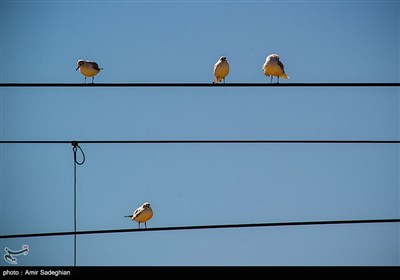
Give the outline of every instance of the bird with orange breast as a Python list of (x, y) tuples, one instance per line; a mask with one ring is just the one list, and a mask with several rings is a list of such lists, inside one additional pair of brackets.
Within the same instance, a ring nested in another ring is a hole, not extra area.
[(103, 68), (99, 68), (98, 64), (96, 62), (84, 60), (79, 60), (77, 61), (77, 65), (76, 72), (79, 68), (80, 73), (84, 76), (84, 83), (86, 83), (87, 76), (88, 77), (92, 77), (92, 85), (94, 82), (94, 76), (98, 74)]
[(276, 54), (272, 54), (268, 55), (264, 64), (262, 67), (263, 73), (267, 76), (271, 76), (271, 78), (270, 82), (272, 83), (273, 77), (276, 76), (277, 78), (277, 83), (279, 83), (279, 78), (289, 79), (287, 78), (289, 78), (285, 72), (283, 63), (280, 60), (279, 56)]
[(224, 56), (223, 56), (219, 58), (219, 59), (215, 64), (213, 74), (214, 72), (214, 76), (213, 85), (222, 81), (225, 83), (225, 79), (226, 77), (229, 73), (230, 67), (226, 57)]
[(140, 228), (140, 224), (143, 223), (145, 224), (145, 228), (147, 228), (147, 226), (146, 222), (152, 218), (153, 214), (153, 212), (149, 202), (145, 202), (145, 203), (134, 211), (132, 215), (125, 216), (123, 217), (127, 217), (131, 218), (132, 221), (136, 221), (138, 224), (138, 228)]

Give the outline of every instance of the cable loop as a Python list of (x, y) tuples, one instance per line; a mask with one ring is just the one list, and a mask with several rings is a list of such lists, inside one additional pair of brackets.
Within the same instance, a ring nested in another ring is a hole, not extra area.
[[(83, 165), (85, 161), (85, 155), (82, 149), (79, 145), (77, 141), (72, 141), (71, 145), (73, 146), (74, 158), (74, 162), (78, 165)], [(81, 153), (83, 158), (82, 161), (78, 161), (77, 158), (77, 150), (79, 149)]]

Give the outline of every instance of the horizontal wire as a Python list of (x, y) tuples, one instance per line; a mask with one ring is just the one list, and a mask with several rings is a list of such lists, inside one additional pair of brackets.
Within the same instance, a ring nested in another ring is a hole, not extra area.
[(0, 83), (0, 87), (396, 87), (400, 86), (400, 83), (375, 83), (370, 83), (228, 83), (222, 84), (204, 83), (96, 83), (92, 84), (72, 83)]
[(76, 143), (83, 144), (400, 144), (400, 140), (85, 140), (79, 141), (75, 140), (71, 141), (67, 140), (28, 140), (24, 141), (18, 140), (1, 140), (0, 144), (72, 144)]
[(366, 220), (342, 220), (320, 221), (287, 222), (263, 223), (237, 224), (215, 225), (191, 226), (162, 227), (154, 228), (147, 228), (104, 230), (81, 231), (73, 232), (62, 232), (42, 233), (24, 234), (2, 235), (1, 234), (0, 239), (18, 238), (35, 237), (57, 236), (74, 235), (100, 234), (119, 233), (135, 232), (152, 231), (164, 231), (187, 230), (212, 229), (237, 228), (264, 227), (289, 226), (323, 225), (348, 224), (359, 224), (382, 223), (399, 223), (400, 219), (370, 219)]

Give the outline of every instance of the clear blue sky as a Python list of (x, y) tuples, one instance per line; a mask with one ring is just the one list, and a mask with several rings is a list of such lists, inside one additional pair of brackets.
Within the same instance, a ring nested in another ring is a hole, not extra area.
[[(1, 1), (0, 78), (2, 83), (83, 83), (83, 76), (75, 70), (77, 59), (95, 60), (103, 69), (94, 82), (188, 82), (211, 83), (213, 65), (222, 54), (228, 58), (231, 70), (226, 82), (270, 82), (260, 70), (267, 54), (278, 53), (290, 78), (280, 83), (309, 82), (400, 82), (400, 58), (399, 1), (15, 1)], [(328, 220), (400, 218), (399, 145), (217, 144), (131, 145), (81, 144), (86, 156), (86, 163), (78, 168), (77, 193), (77, 227), (78, 231), (135, 228), (137, 224), (124, 217), (146, 201), (151, 203), (155, 215), (146, 225), (152, 227)], [(0, 88), (0, 140), (100, 140), (281, 139), (400, 140), (399, 87), (371, 88), (297, 88), (293, 87), (241, 88), (100, 88), (87, 86), (72, 88)], [(337, 225), (141, 232), (77, 236), (77, 264), (84, 266), (216, 265), (400, 265), (400, 225), (392, 224)], [(1, 234), (14, 234), (73, 231), (73, 154), (71, 145), (22, 145), (0, 144)], [(28, 255), (18, 257), (18, 265), (73, 265), (73, 236), (4, 239), (0, 240), (1, 265), (8, 264), (3, 260), (4, 247), (16, 250), (27, 244), (30, 250)]]

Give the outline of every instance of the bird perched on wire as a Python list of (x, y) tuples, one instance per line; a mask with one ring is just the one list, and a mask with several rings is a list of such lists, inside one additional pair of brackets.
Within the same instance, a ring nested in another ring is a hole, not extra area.
[(226, 57), (224, 56), (223, 56), (219, 58), (219, 59), (215, 64), (213, 74), (214, 72), (214, 77), (213, 84), (218, 83), (222, 80), (225, 84), (225, 79), (226, 77), (229, 73), (230, 67)]
[(277, 83), (279, 83), (279, 78), (289, 79), (287, 78), (289, 78), (286, 74), (284, 70), (284, 66), (279, 57), (277, 54), (271, 54), (269, 55), (268, 55), (265, 62), (262, 67), (263, 71), (266, 76), (271, 76), (271, 80), (270, 82), (272, 83), (273, 76), (277, 76)]
[(146, 202), (145, 203), (134, 211), (132, 215), (125, 216), (123, 217), (127, 217), (131, 218), (132, 221), (134, 221), (138, 222), (138, 228), (140, 228), (140, 223), (144, 223), (145, 224), (145, 228), (147, 228), (147, 226), (146, 222), (152, 218), (153, 214), (152, 208), (150, 207), (150, 203)]
[(76, 70), (80, 69), (79, 70), (80, 72), (85, 78), (84, 82), (86, 83), (86, 78), (88, 77), (92, 77), (92, 85), (94, 82), (94, 76), (98, 74), (103, 68), (99, 68), (98, 64), (96, 62), (84, 60), (78, 60), (77, 62), (77, 66)]

